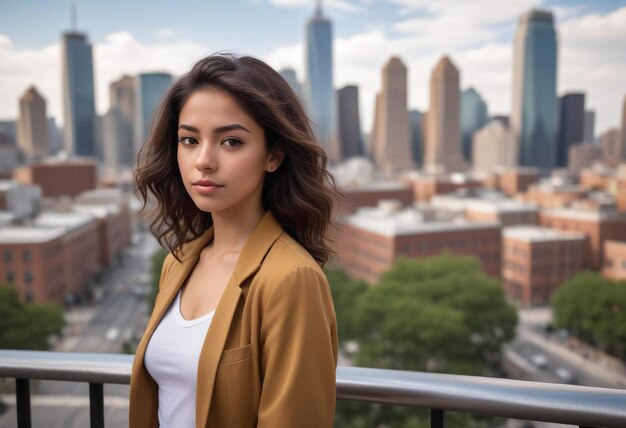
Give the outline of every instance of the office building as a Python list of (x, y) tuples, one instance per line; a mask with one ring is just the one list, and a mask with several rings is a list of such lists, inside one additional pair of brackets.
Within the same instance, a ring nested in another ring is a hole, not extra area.
[(552, 12), (533, 10), (520, 16), (514, 47), (512, 103), (510, 125), (515, 135), (518, 154), (518, 166), (537, 167), (542, 175), (548, 174), (557, 164), (558, 109), (556, 92), (557, 66), (557, 41)]
[(354, 85), (347, 85), (337, 91), (338, 116), (339, 138), (342, 148), (343, 159), (345, 160), (351, 157), (360, 156), (364, 156), (365, 152), (363, 140), (361, 132), (361, 126), (359, 110), (359, 96), (358, 87)]
[(559, 99), (560, 108), (557, 159), (557, 167), (568, 167), (568, 156), (570, 147), (575, 144), (581, 144), (584, 140), (585, 108), (585, 93), (570, 93), (563, 96)]
[(173, 82), (173, 75), (166, 73), (142, 73), (136, 76), (134, 102), (135, 108), (134, 125), (134, 154), (133, 159), (136, 160), (136, 155), (140, 149), (149, 137), (151, 132), (155, 113), (163, 97)]
[(48, 155), (50, 143), (46, 113), (46, 102), (34, 86), (30, 86), (26, 91), (19, 99), (19, 116), (17, 134), (18, 146), (27, 159), (40, 159)]
[(459, 72), (448, 56), (443, 56), (432, 72), (430, 86), (430, 108), (428, 114), (424, 155), (424, 169), (435, 169), (442, 168), (448, 172), (459, 172), (465, 169), (462, 153), (461, 140)]
[(486, 125), (473, 133), (472, 142), (472, 150), (473, 152), (472, 161), (473, 171), (490, 172), (502, 167), (510, 168), (515, 167), (516, 163), (515, 142), (514, 133), (501, 121), (497, 120), (493, 120)]
[(487, 123), (489, 119), (487, 105), (479, 93), (472, 87), (471, 87), (461, 93), (461, 122), (462, 150), (465, 161), (471, 164), (473, 159), (472, 139), (473, 133), (481, 128)]
[(62, 81), (64, 136), (64, 146), (68, 153), (80, 156), (97, 156), (95, 136), (95, 105), (92, 48), (85, 34), (74, 32), (63, 33), (62, 42)]
[(331, 161), (338, 162), (342, 159), (337, 133), (336, 112), (336, 105), (333, 76), (333, 46), (332, 25), (330, 20), (324, 16), (320, 1), (316, 6), (314, 14), (307, 22), (305, 37), (305, 64), (306, 76), (304, 94), (308, 114), (313, 123), (313, 129), (318, 143), (323, 147)]

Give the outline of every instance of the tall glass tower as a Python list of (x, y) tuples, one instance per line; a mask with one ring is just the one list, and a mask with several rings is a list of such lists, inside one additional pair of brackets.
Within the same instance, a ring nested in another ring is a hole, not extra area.
[(520, 17), (519, 23), (515, 39), (514, 56), (512, 110), (510, 123), (517, 143), (518, 165), (536, 167), (545, 174), (557, 165), (558, 106), (556, 92), (557, 64), (557, 41), (552, 12), (533, 10)]
[(134, 106), (135, 110), (134, 127), (134, 144), (135, 154), (132, 158), (136, 158), (136, 153), (138, 152), (150, 135), (155, 113), (163, 97), (173, 82), (173, 76), (168, 73), (154, 72), (156, 73), (142, 73), (137, 75), (135, 79), (135, 83)]
[(488, 109), (486, 103), (478, 92), (472, 86), (461, 93), (461, 125), (462, 147), (463, 155), (465, 160), (471, 163), (472, 159), (472, 137), (473, 133), (484, 126), (488, 121)]
[(95, 137), (95, 111), (92, 48), (85, 34), (73, 31), (62, 34), (62, 80), (64, 124), (64, 145), (68, 153), (80, 156), (96, 156)]
[(319, 144), (325, 149), (330, 159), (339, 160), (340, 154), (336, 129), (336, 103), (333, 85), (332, 25), (330, 21), (323, 16), (321, 2), (318, 1), (314, 15), (307, 21), (305, 40), (305, 65), (306, 69), (305, 96), (307, 111), (313, 123), (313, 129)]

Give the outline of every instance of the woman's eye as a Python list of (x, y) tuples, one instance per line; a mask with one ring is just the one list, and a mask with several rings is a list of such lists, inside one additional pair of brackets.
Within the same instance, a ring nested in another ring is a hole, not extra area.
[(187, 137), (183, 137), (179, 138), (178, 142), (180, 143), (187, 144), (192, 144), (196, 142), (196, 141), (194, 138), (186, 136)]
[(236, 138), (228, 138), (224, 139), (223, 142), (221, 142), (229, 147), (236, 147), (242, 144), (241, 140), (240, 140)]

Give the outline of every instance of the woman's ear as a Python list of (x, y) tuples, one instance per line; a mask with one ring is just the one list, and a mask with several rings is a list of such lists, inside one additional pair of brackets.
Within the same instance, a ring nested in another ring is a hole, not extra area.
[(285, 155), (283, 149), (278, 147), (274, 147), (268, 157), (267, 165), (266, 167), (266, 171), (273, 172), (277, 170), (280, 165), (281, 165)]

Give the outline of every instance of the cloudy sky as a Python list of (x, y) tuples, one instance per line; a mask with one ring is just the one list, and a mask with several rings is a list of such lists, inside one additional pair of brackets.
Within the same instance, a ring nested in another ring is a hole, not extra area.
[[(581, 1), (570, 0), (325, 0), (324, 13), (333, 21), (334, 43), (334, 83), (337, 88), (347, 84), (359, 84), (362, 124), (365, 131), (371, 128), (374, 96), (380, 87), (380, 70), (391, 55), (399, 55), (409, 68), (409, 106), (422, 110), (428, 109), (430, 74), (438, 59), (448, 54), (460, 70), (462, 90), (472, 85), (483, 95), (492, 114), (509, 114), (511, 91), (512, 45), (519, 15), (534, 7), (550, 10), (556, 15), (558, 42), (558, 92), (585, 91), (587, 109), (596, 110), (596, 134), (620, 125), (621, 106), (626, 95), (626, 0)], [(165, 71), (182, 74), (198, 59), (215, 51), (228, 50), (260, 57), (278, 69), (285, 67), (295, 68), (300, 80), (304, 79), (303, 29), (314, 8), (314, 0), (169, 0), (76, 0), (79, 30), (87, 33), (94, 48), (97, 111), (102, 114), (108, 109), (108, 84), (122, 75), (148, 71)], [(16, 118), (18, 98), (33, 83), (48, 100), (48, 113), (62, 123), (59, 37), (71, 27), (71, 0), (0, 0), (0, 120)]]

